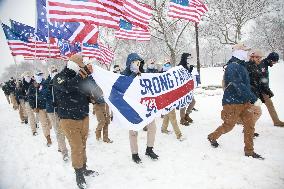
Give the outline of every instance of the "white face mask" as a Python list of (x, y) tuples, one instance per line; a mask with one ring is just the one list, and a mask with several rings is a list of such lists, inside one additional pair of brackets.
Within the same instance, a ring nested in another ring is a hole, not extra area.
[(148, 67), (150, 69), (155, 69), (155, 64), (149, 64)]
[(78, 66), (79, 65), (74, 62), (69, 60), (67, 63), (67, 68), (72, 70), (76, 72), (77, 73), (79, 73), (80, 67)]
[(43, 76), (41, 75), (37, 76), (39, 75), (36, 75), (34, 76), (36, 83), (40, 84), (42, 82), (43, 78)]
[(137, 73), (139, 72), (140, 61), (135, 61), (131, 63), (130, 68), (131, 71)]
[(243, 50), (237, 50), (233, 52), (233, 56), (239, 59), (240, 60), (248, 61), (248, 52)]
[(24, 77), (25, 81), (29, 83), (31, 81), (31, 77), (27, 76)]

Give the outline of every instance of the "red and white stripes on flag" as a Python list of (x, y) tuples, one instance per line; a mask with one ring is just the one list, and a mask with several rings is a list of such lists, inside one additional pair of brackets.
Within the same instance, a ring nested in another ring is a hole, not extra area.
[(179, 18), (194, 22), (199, 23), (199, 20), (200, 22), (202, 16), (208, 11), (208, 9), (207, 5), (206, 5), (199, 0), (189, 0), (189, 5), (187, 6), (185, 6), (181, 4), (170, 1), (169, 6), (168, 16), (171, 17), (175, 18)]
[(144, 41), (150, 41), (151, 35), (149, 30), (145, 30), (141, 28), (139, 28), (134, 26), (132, 30), (126, 30), (121, 28), (121, 29), (115, 32), (115, 37), (119, 39), (131, 40)]
[(16, 56), (21, 55), (25, 57), (26, 56), (33, 56), (32, 51), (31, 53), (29, 46), (28, 48), (27, 43), (20, 40), (8, 40), (8, 45), (11, 51), (12, 56)]
[(80, 23), (80, 25), (70, 38), (67, 40), (70, 41), (72, 43), (78, 42), (82, 43), (86, 43), (93, 44), (97, 43), (98, 38), (99, 34), (98, 26), (91, 24)]
[(75, 1), (71, 0), (47, 0), (47, 7), (48, 17), (52, 22), (54, 21), (65, 22), (83, 22), (107, 27), (112, 28), (118, 29), (118, 25), (120, 18), (121, 17), (116, 17), (108, 13), (106, 9), (99, 1), (100, 0), (79, 0)]
[(114, 57), (114, 53), (106, 46), (100, 43), (95, 47), (91, 46), (87, 46), (83, 45), (82, 51), (82, 55), (85, 57), (87, 57), (92, 59), (93, 58), (99, 61), (104, 64), (109, 64), (113, 61)]
[(34, 57), (38, 59), (53, 58), (59, 58), (60, 56), (60, 51), (56, 44), (49, 44), (45, 42), (41, 42), (37, 41), (35, 42), (28, 42), (27, 45)]
[(124, 0), (124, 15), (126, 19), (134, 25), (144, 29), (147, 30), (152, 16), (152, 9), (149, 5), (140, 3), (135, 0)]

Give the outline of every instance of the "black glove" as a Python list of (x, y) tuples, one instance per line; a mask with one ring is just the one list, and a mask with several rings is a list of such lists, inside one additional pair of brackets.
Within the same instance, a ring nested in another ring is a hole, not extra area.
[(270, 89), (266, 91), (266, 94), (270, 97), (268, 98), (272, 98), (274, 95), (274, 94)]

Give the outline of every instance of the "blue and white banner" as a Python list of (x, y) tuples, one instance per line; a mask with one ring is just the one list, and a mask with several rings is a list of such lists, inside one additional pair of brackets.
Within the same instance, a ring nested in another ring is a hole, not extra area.
[(196, 85), (196, 83), (189, 72), (181, 66), (175, 67), (163, 73), (144, 73), (134, 78), (114, 73), (103, 69), (97, 66), (93, 66), (94, 70), (93, 77), (103, 91), (105, 100), (113, 112), (113, 120), (116, 125), (126, 127), (130, 130), (140, 130), (145, 126), (153, 121), (154, 119), (162, 114), (164, 115), (174, 109), (178, 109), (186, 106), (192, 101), (193, 95), (193, 90)]

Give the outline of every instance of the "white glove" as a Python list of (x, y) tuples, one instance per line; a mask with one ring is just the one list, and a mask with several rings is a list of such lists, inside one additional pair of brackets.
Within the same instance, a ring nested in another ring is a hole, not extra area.
[(262, 101), (260, 99), (256, 99), (258, 100), (254, 103), (254, 106), (259, 106), (259, 108), (262, 104)]

